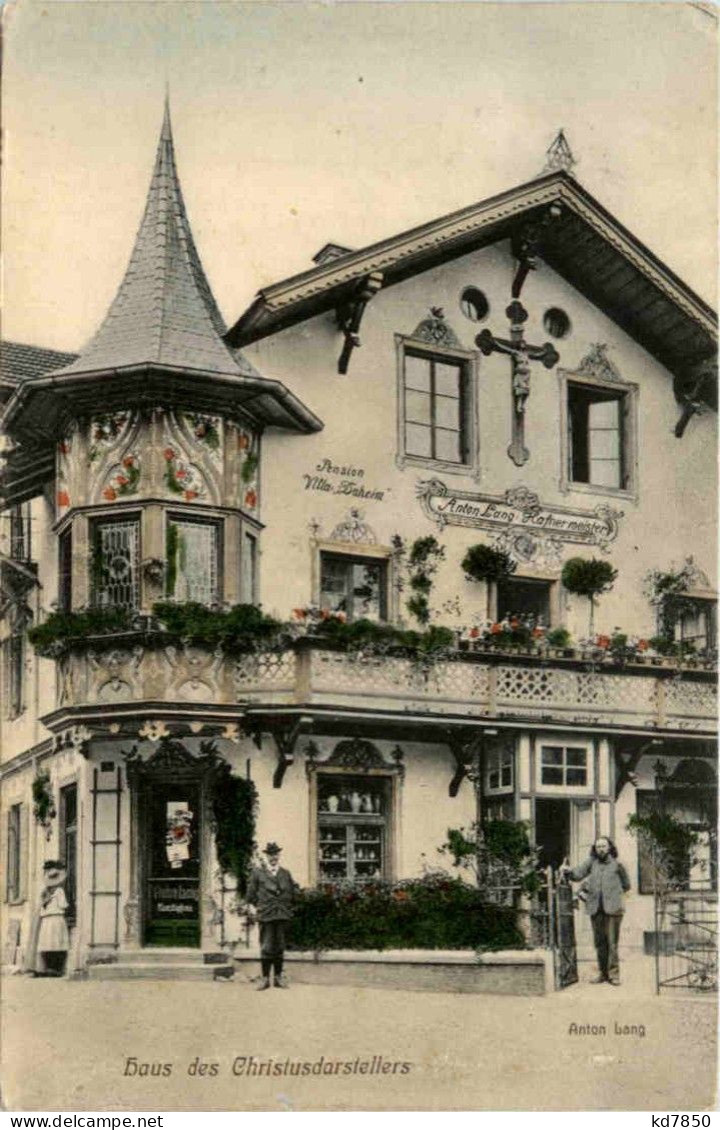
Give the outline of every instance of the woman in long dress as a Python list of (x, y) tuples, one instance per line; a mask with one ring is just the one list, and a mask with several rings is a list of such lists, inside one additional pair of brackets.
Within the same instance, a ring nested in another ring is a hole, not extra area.
[(41, 896), (36, 928), (38, 937), (32, 939), (30, 961), (32, 969), (37, 975), (54, 976), (63, 976), (69, 948), (69, 933), (65, 917), (68, 906), (63, 884), (66, 878), (66, 873), (63, 863), (51, 860), (44, 863), (44, 885)]

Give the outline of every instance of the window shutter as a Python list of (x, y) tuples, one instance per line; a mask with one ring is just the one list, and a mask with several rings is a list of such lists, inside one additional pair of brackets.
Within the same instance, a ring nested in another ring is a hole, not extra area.
[(630, 470), (634, 440), (631, 429), (631, 404), (632, 398), (628, 393), (621, 398), (621, 427), (620, 442), (621, 470), (621, 483), (622, 489), (630, 489), (631, 483), (631, 477)]
[(28, 805), (24, 803), (20, 805), (19, 830), (19, 896), (22, 901), (26, 900), (28, 896), (28, 868), (29, 812)]
[(10, 809), (5, 814), (2, 827), (2, 841), (0, 845), (0, 873), (3, 877), (3, 903), (9, 902), (10, 877), (10, 855), (9, 851), (10, 829), (10, 819), (11, 821)]

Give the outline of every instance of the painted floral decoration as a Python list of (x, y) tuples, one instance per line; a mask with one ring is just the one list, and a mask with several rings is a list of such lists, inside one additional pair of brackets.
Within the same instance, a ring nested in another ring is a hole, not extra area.
[(182, 460), (173, 447), (166, 447), (163, 452), (166, 465), (164, 480), (167, 487), (172, 493), (183, 496), (185, 501), (192, 501), (200, 496), (203, 492), (202, 484), (197, 472), (193, 467)]
[(92, 462), (98, 457), (100, 446), (110, 446), (120, 435), (128, 419), (129, 413), (125, 411), (100, 414), (91, 420), (91, 444), (88, 455), (88, 462)]
[(108, 501), (114, 501), (119, 497), (124, 497), (136, 493), (140, 477), (140, 465), (137, 456), (128, 453), (122, 460), (121, 466), (113, 470), (108, 485), (102, 490), (102, 496)]

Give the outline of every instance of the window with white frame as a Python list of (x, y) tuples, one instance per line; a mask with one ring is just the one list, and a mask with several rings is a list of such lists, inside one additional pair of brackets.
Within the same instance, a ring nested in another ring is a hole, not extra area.
[(568, 745), (542, 744), (540, 751), (540, 784), (544, 786), (561, 787), (586, 787), (589, 782), (589, 755), (587, 747)]
[(216, 602), (219, 598), (218, 564), (219, 556), (219, 524), (213, 521), (187, 520), (173, 517), (168, 519), (167, 530), (167, 554), (166, 593), (169, 599), (181, 602), (190, 601), (208, 605)]
[(513, 786), (513, 751), (511, 747), (488, 750), (485, 755), (485, 791), (491, 793), (512, 790)]
[(676, 642), (691, 644), (695, 650), (701, 651), (717, 647), (717, 601), (713, 599), (688, 596), (684, 599), (676, 597), (677, 617), (674, 628)]
[(116, 520), (96, 522), (93, 527), (93, 556), (92, 583), (93, 603), (96, 607), (135, 609), (139, 604), (139, 554), (140, 532), (139, 522), (136, 517)]
[(388, 613), (388, 565), (387, 560), (367, 556), (321, 551), (320, 556), (320, 582), (319, 603), (322, 610), (344, 613), (348, 621), (362, 619), (378, 621), (387, 619)]
[(398, 336), (398, 460), (401, 466), (406, 463), (431, 464), (448, 471), (476, 470), (477, 461), (475, 416), (476, 392), (474, 376), (475, 357), (462, 351), (422, 344)]
[(562, 489), (578, 489), (598, 493), (635, 492), (637, 455), (636, 424), (637, 386), (628, 382), (610, 379), (598, 381), (573, 373), (560, 373), (564, 417)]

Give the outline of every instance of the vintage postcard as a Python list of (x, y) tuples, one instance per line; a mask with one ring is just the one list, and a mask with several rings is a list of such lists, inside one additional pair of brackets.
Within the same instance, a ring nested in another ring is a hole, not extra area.
[(1, 653), (2, 1085), (6, 1111), (710, 1110), (715, 1106), (717, 997), (716, 160), (717, 9), (700, 3), (73, 3), (20, 0), (4, 8)]

